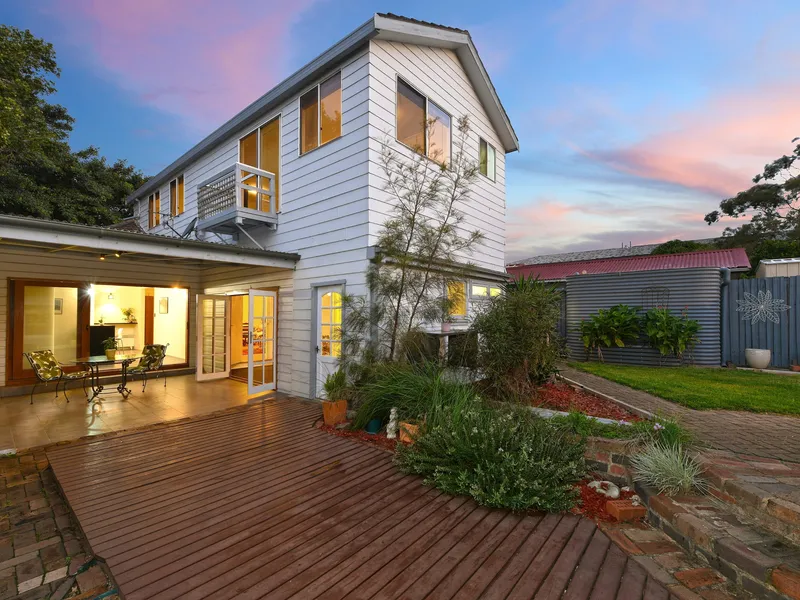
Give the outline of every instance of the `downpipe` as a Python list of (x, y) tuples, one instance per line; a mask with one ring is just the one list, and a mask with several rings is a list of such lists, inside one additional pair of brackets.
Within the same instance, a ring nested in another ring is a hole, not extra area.
[(721, 268), (720, 271), (722, 279), (720, 284), (721, 288), (720, 334), (720, 364), (725, 367), (730, 360), (730, 356), (726, 357), (726, 351), (729, 334), (726, 330), (726, 324), (728, 323), (730, 306), (729, 299), (730, 294), (731, 272), (729, 268)]

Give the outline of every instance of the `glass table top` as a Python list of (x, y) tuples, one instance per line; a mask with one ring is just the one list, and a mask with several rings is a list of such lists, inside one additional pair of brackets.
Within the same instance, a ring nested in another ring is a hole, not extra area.
[(98, 355), (82, 357), (79, 357), (68, 362), (76, 364), (83, 364), (87, 365), (94, 364), (113, 364), (140, 359), (142, 355), (138, 353), (132, 354), (125, 354), (117, 353), (114, 359), (110, 359), (105, 355)]

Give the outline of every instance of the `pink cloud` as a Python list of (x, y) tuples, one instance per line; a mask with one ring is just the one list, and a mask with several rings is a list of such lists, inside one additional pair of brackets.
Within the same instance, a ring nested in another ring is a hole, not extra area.
[(800, 85), (789, 82), (740, 92), (720, 91), (693, 109), (670, 114), (652, 114), (653, 123), (662, 123), (661, 130), (646, 136), (639, 142), (619, 148), (596, 150), (577, 149), (584, 155), (616, 171), (637, 177), (676, 185), (721, 199), (733, 195), (751, 185), (751, 179), (765, 163), (782, 155), (790, 149), (790, 140), (800, 129), (800, 106), (796, 100), (800, 92)]
[(227, 119), (266, 92), (286, 74), (289, 54), (291, 26), (316, 0), (271, 1), (245, 0), (223, 3), (212, 0), (138, 0), (134, 2), (110, 2), (103, 0), (53, 0), (52, 12), (62, 21), (68, 38), (120, 86), (134, 94), (142, 102), (161, 110), (185, 117), (190, 125), (205, 130)]

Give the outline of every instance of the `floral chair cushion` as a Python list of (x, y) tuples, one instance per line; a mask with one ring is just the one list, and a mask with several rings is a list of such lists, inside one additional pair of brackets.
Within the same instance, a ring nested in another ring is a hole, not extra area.
[(128, 372), (138, 373), (156, 370), (160, 368), (164, 360), (166, 353), (166, 345), (160, 344), (153, 344), (144, 346), (142, 352), (142, 356), (136, 366), (128, 369)]
[(50, 349), (25, 353), (26, 357), (30, 363), (38, 379), (42, 381), (51, 381), (60, 378), (64, 372)]
[(71, 380), (75, 380), (84, 378), (89, 376), (90, 372), (88, 371), (77, 371), (73, 372), (64, 372), (61, 379)]

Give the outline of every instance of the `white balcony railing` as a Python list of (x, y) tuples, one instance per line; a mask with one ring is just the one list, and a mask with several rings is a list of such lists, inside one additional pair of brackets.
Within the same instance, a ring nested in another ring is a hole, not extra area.
[(275, 196), (275, 174), (238, 162), (205, 181), (197, 186), (198, 218), (198, 228), (222, 232), (238, 226), (262, 223), (273, 224), (277, 223), (277, 214)]

